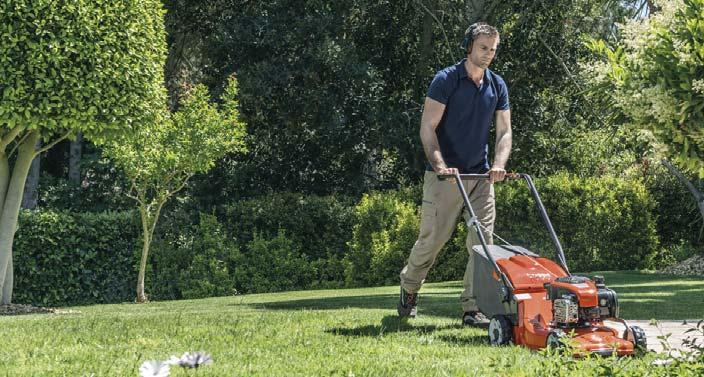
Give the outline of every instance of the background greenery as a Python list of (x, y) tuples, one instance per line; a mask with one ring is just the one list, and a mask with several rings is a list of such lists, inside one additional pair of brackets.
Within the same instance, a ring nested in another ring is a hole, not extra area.
[[(419, 221), (420, 186), (397, 190), (376, 191), (365, 195), (359, 200), (343, 195), (321, 196), (286, 193), (275, 193), (216, 207), (208, 214), (183, 202), (176, 205), (156, 230), (152, 254), (147, 265), (147, 290), (155, 300), (210, 297), (234, 294), (352, 286), (393, 285), (417, 236)], [(135, 250), (139, 225), (136, 213), (129, 211), (93, 214), (62, 211), (25, 211), (17, 237), (18, 292), (20, 301), (53, 306), (59, 305), (130, 301), (136, 264)], [(693, 251), (683, 244), (663, 248), (657, 233), (657, 219), (653, 214), (655, 203), (642, 182), (608, 177), (589, 179), (560, 174), (535, 181), (567, 256), (568, 266), (573, 271), (652, 269), (689, 256)], [(554, 250), (523, 181), (497, 184), (498, 218), (496, 232), (510, 242), (555, 259)], [(459, 280), (463, 275), (468, 254), (465, 248), (466, 226), (461, 222), (431, 271), (427, 281)]]
[[(649, 1), (577, 0), (511, 0), (498, 2), (447, 0), (418, 1), (358, 0), (332, 3), (318, 0), (253, 2), (236, 0), (166, 0), (165, 4), (168, 47), (165, 75), (172, 111), (178, 108), (177, 98), (192, 84), (204, 83), (216, 99), (233, 73), (239, 82), (239, 111), (247, 129), (247, 156), (232, 154), (221, 159), (210, 172), (195, 176), (177, 199), (164, 207), (164, 221), (156, 229), (153, 254), (148, 263), (147, 291), (153, 299), (191, 298), (242, 293), (394, 283), (415, 238), (424, 158), (417, 132), (423, 98), (434, 72), (460, 59), (459, 42), (467, 24), (481, 19), (497, 25), (501, 33), (501, 50), (492, 68), (506, 79), (511, 93), (514, 146), (508, 169), (533, 174), (574, 269), (657, 269), (702, 252), (702, 220), (688, 190), (657, 163), (661, 156), (651, 138), (624, 125), (633, 123), (630, 114), (612, 103), (611, 90), (592, 78), (606, 58), (589, 43), (600, 39), (605, 49), (625, 43), (623, 20), (642, 20), (658, 12), (658, 4)], [(79, 180), (67, 180), (74, 159), (69, 142), (59, 144), (41, 157), (37, 208), (22, 215), (16, 248), (17, 301), (51, 305), (129, 301), (137, 242), (130, 202), (125, 195), (130, 183), (100, 148), (83, 140)], [(552, 250), (526, 191), (516, 183), (498, 185), (498, 235), (550, 256)], [(433, 281), (458, 279), (463, 273), (465, 226), (461, 223), (428, 278)], [(700, 190), (703, 183), (689, 172), (689, 177)], [(114, 288), (97, 285), (96, 281), (114, 282)], [(54, 272), (37, 269), (50, 262)], [(119, 258), (121, 264), (97, 258)]]

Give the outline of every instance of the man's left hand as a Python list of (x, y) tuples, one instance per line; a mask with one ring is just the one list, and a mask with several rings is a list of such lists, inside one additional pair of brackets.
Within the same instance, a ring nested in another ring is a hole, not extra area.
[(491, 184), (502, 181), (504, 180), (506, 173), (505, 169), (497, 167), (493, 167), (488, 172), (489, 176), (489, 180)]

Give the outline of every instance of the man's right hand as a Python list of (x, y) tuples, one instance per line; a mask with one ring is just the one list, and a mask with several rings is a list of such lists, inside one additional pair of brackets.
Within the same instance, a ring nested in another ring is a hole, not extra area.
[[(440, 167), (436, 167), (435, 170), (438, 175), (454, 175), (460, 172), (458, 170), (457, 168)], [(447, 180), (451, 181), (450, 182), (454, 183), (456, 179), (452, 178)]]
[(454, 175), (459, 172), (457, 168), (440, 167), (436, 167), (435, 170), (438, 175)]

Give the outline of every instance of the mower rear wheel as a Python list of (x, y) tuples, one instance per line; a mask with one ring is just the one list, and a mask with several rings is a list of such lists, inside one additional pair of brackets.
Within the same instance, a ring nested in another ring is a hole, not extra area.
[(630, 329), (633, 335), (634, 350), (637, 353), (643, 353), (647, 351), (647, 338), (645, 332), (641, 327), (637, 326), (631, 326)]
[(503, 345), (507, 344), (511, 341), (513, 332), (513, 326), (510, 320), (506, 316), (502, 315), (496, 315), (491, 318), (488, 331), (489, 335), (489, 340), (491, 345)]

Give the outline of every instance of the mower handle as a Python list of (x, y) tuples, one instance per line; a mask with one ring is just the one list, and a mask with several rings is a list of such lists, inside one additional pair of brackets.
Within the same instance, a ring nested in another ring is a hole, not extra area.
[[(439, 180), (443, 181), (449, 179), (454, 178), (458, 178), (458, 175), (460, 180), (486, 180), (490, 179), (490, 174), (438, 174), (437, 176)], [(518, 173), (505, 173), (505, 179), (513, 179), (517, 180), (522, 178), (522, 174)]]
[[(547, 229), (556, 251), (556, 255), (561, 265), (569, 277), (571, 274), (567, 266), (566, 260), (563, 249), (545, 209), (539, 194), (534, 184), (530, 175), (522, 173), (506, 173), (505, 179), (517, 180), (521, 179), (525, 180), (536, 204), (536, 207), (543, 223)], [(470, 203), (466, 192), (461, 182), (463, 180), (489, 180), (489, 174), (462, 174), (457, 173), (453, 174), (438, 174), (438, 180), (455, 179), (460, 192), (467, 207), (471, 218), (476, 217)], [(477, 232), (481, 243), (491, 262), (494, 266), (497, 273), (502, 273), (491, 255), (489, 255), (482, 232), (477, 228)], [(513, 288), (506, 277), (501, 275), (505, 286), (512, 290)]]

